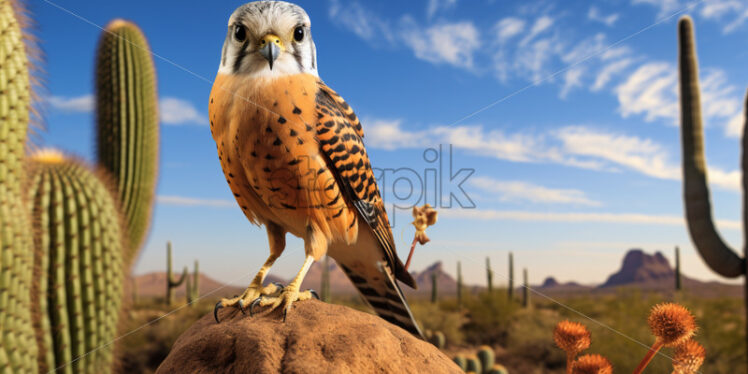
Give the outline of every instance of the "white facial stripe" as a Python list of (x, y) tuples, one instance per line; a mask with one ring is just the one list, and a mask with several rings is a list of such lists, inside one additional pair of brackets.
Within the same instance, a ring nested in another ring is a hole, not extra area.
[[(311, 37), (309, 17), (303, 9), (296, 5), (280, 1), (260, 1), (246, 4), (235, 10), (229, 20), (229, 28), (224, 44), (219, 72), (226, 74), (255, 75), (265, 77), (281, 76), (291, 74), (306, 73), (317, 75), (316, 58), (316, 50)], [(259, 54), (257, 47), (260, 39), (270, 33), (274, 34), (280, 38), (285, 48), (274, 62), (271, 70), (268, 61)], [(235, 39), (234, 34), (234, 25), (242, 25), (246, 31), (246, 40), (242, 42)], [(299, 24), (304, 26), (304, 37), (299, 43), (294, 38), (294, 31)]]

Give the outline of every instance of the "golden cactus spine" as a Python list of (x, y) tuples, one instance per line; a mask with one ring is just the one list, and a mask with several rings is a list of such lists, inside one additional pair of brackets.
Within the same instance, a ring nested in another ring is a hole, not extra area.
[(43, 309), (38, 331), (44, 338), (40, 340), (40, 370), (45, 372), (58, 368), (57, 373), (104, 373), (110, 371), (112, 360), (111, 343), (115, 338), (123, 292), (124, 272), (122, 256), (126, 238), (122, 219), (110, 188), (95, 174), (82, 164), (59, 155), (46, 155), (35, 157), (29, 168), (31, 180), (29, 193), (33, 208), (34, 223), (38, 238), (35, 260), (35, 274), (39, 279), (39, 286), (33, 295)]
[(96, 63), (97, 129), (97, 152), (99, 164), (115, 178), (117, 185), (117, 193), (128, 228), (128, 246), (124, 258), (127, 268), (133, 262), (148, 232), (152, 211), (157, 175), (159, 133), (158, 122), (158, 103), (155, 70), (148, 44), (141, 30), (134, 24), (121, 20), (115, 20), (108, 25), (99, 42)]
[(29, 52), (33, 52), (34, 46), (25, 33), (28, 23), (22, 5), (16, 1), (1, 1), (0, 6), (0, 270), (0, 372), (15, 372), (36, 373), (37, 349), (30, 301), (33, 271), (33, 243), (28, 206), (22, 192), (25, 187), (27, 179), (24, 166), (24, 157), (26, 149), (26, 141), (32, 110), (31, 76), (29, 72)]

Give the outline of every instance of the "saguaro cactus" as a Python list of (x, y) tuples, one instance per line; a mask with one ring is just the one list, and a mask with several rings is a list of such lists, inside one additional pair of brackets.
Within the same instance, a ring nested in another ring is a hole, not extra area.
[(167, 243), (167, 261), (166, 284), (166, 295), (165, 299), (166, 305), (172, 305), (173, 301), (173, 289), (180, 286), (186, 279), (188, 275), (188, 271), (187, 267), (184, 267), (182, 274), (179, 280), (175, 280), (172, 271), (172, 245), (169, 240)]
[(26, 197), (23, 193), (27, 179), (23, 163), (28, 129), (32, 110), (32, 101), (29, 53), (34, 53), (34, 45), (25, 33), (27, 26), (24, 10), (18, 1), (1, 1), (0, 6), (0, 291), (0, 372), (37, 373), (37, 348), (31, 311), (38, 311), (38, 306), (32, 306), (31, 300), (33, 253), (33, 244), (30, 214)]
[(528, 273), (526, 268), (524, 268), (523, 271), (523, 279), (522, 300), (522, 304), (524, 308), (528, 308), (529, 307), (530, 299), (529, 290), (528, 277)]
[(457, 263), (457, 300), (458, 308), (461, 308), (462, 306), (463, 286), (463, 282), (461, 268), (461, 263), (459, 260)]
[(509, 269), (508, 280), (508, 298), (510, 301), (513, 300), (514, 286), (514, 278), (513, 253), (509, 251), (508, 262)]
[(199, 264), (197, 260), (195, 260), (194, 265), (194, 269), (193, 273), (192, 280), (188, 279), (191, 277), (187, 276), (186, 281), (186, 292), (187, 302), (191, 305), (198, 300), (199, 296)]
[(124, 273), (121, 250), (126, 246), (122, 219), (110, 188), (98, 177), (77, 161), (67, 159), (59, 153), (43, 152), (35, 156), (29, 170), (32, 181), (28, 192), (33, 205), (33, 215), (38, 247), (34, 263), (34, 274), (39, 280), (33, 296), (42, 312), (36, 332), (44, 337), (38, 341), (40, 370), (44, 372), (60, 367), (60, 372), (91, 373), (109, 372), (112, 360), (111, 345), (105, 345), (115, 338), (123, 291)]
[(674, 276), (675, 280), (675, 287), (676, 291), (680, 291), (682, 289), (681, 278), (680, 254), (679, 248), (677, 245), (675, 248), (675, 272)]
[(437, 302), (438, 294), (437, 281), (438, 281), (436, 272), (432, 272), (430, 276), (431, 276), (432, 287), (431, 290), (431, 303), (435, 303)]
[(491, 293), (493, 292), (493, 272), (490, 265), (490, 258), (486, 256), (486, 264), (487, 282), (488, 292)]
[[(707, 265), (714, 271), (722, 276), (732, 278), (746, 275), (747, 269), (748, 246), (744, 246), (743, 258), (727, 245), (717, 231), (713, 222), (709, 191), (707, 183), (707, 169), (705, 157), (698, 76), (698, 66), (692, 21), (687, 16), (679, 20), (679, 60), (681, 107), (681, 125), (685, 213), (692, 242)], [(744, 231), (748, 233), (748, 136), (745, 126), (742, 140), (743, 198)], [(746, 312), (748, 317), (748, 283), (745, 288)], [(748, 112), (746, 112), (746, 125), (748, 125)], [(745, 336), (748, 336), (748, 324)], [(745, 106), (748, 108), (748, 97)]]
[(128, 240), (129, 246), (124, 257), (128, 268), (136, 257), (149, 228), (157, 175), (159, 133), (155, 70), (147, 41), (138, 27), (131, 23), (121, 20), (114, 20), (106, 28), (99, 41), (96, 63), (97, 129), (97, 152), (99, 164), (113, 175), (117, 184), (117, 192), (130, 234)]

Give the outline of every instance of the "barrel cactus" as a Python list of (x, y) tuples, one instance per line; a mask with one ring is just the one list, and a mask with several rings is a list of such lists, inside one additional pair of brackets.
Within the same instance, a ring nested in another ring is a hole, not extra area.
[(466, 371), (468, 372), (483, 373), (482, 368), (480, 360), (476, 357), (472, 356), (467, 358), (466, 365)]
[(477, 356), (481, 363), (482, 367), (487, 370), (493, 366), (495, 361), (495, 356), (494, 352), (492, 348), (484, 345), (480, 347), (477, 353)]
[(431, 343), (439, 349), (444, 349), (446, 342), (446, 338), (444, 334), (440, 331), (435, 331), (437, 332), (434, 332), (429, 340)]
[(508, 374), (508, 370), (504, 366), (499, 364), (495, 364), (494, 366), (487, 370), (486, 369), (486, 374)]
[(45, 372), (56, 368), (65, 373), (101, 373), (110, 371), (112, 356), (110, 342), (114, 340), (122, 302), (123, 285), (125, 274), (123, 266), (123, 249), (126, 245), (122, 219), (110, 188), (99, 176), (77, 161), (64, 157), (60, 152), (44, 151), (34, 156), (29, 167), (30, 184), (28, 192), (32, 207), (34, 227), (37, 237), (37, 247), (33, 271), (38, 281), (33, 296), (42, 311), (37, 329), (39, 336), (39, 370)]
[(138, 27), (128, 21), (114, 20), (107, 26), (100, 39), (96, 58), (97, 152), (99, 164), (113, 176), (117, 184), (116, 191), (128, 228), (128, 246), (124, 258), (126, 266), (132, 264), (148, 232), (155, 193), (157, 174), (159, 135), (158, 120), (158, 104), (155, 71), (148, 43)]
[(453, 359), (453, 360), (458, 367), (464, 371), (467, 369), (467, 360), (465, 356), (461, 354), (457, 354)]
[(27, 178), (24, 165), (26, 141), (32, 110), (31, 76), (29, 72), (29, 55), (33, 55), (34, 47), (25, 33), (27, 26), (24, 10), (18, 1), (1, 1), (0, 6), (0, 372), (13, 372), (36, 373), (37, 348), (33, 324), (31, 301), (33, 254), (33, 243), (29, 210), (22, 191), (26, 188)]

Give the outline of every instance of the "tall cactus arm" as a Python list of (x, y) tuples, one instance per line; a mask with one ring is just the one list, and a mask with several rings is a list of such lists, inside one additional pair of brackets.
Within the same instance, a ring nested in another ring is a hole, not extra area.
[[(681, 102), (682, 140), (685, 213), (691, 238), (700, 255), (712, 270), (725, 277), (738, 277), (745, 273), (744, 260), (726, 244), (717, 231), (713, 221), (709, 190), (707, 183), (707, 171), (705, 159), (698, 75), (698, 70), (692, 21), (688, 16), (679, 20), (679, 65)], [(746, 185), (746, 155), (744, 151), (743, 157), (744, 179), (744, 189)], [(743, 137), (744, 150), (747, 140)]]

